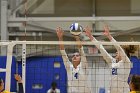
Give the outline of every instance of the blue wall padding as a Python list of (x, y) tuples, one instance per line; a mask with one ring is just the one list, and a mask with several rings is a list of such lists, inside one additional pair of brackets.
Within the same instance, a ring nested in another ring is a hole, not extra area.
[[(51, 86), (51, 82), (53, 81), (57, 82), (58, 86), (58, 87), (61, 91), (61, 93), (66, 93), (67, 89), (67, 76), (64, 64), (63, 63), (62, 57), (58, 56), (54, 57), (50, 56), (50, 57), (43, 56), (45, 57), (33, 57), (27, 58), (26, 73), (26, 93), (46, 93), (46, 92)], [(136, 57), (134, 56), (130, 58), (133, 65), (133, 67), (131, 69), (130, 74), (134, 75), (132, 74), (140, 75), (140, 60)], [(11, 92), (17, 91), (16, 90), (16, 82), (14, 78), (14, 74), (16, 73), (16, 61), (15, 57), (12, 57), (12, 61), (11, 78)], [(6, 56), (0, 56), (0, 68), (6, 68)], [(34, 84), (42, 84), (43, 86), (43, 88), (41, 89), (33, 89), (32, 86)], [(20, 75), (22, 72), (22, 68), (21, 61), (18, 65), (18, 71)], [(60, 68), (54, 68), (54, 62), (60, 62)], [(5, 72), (1, 72), (0, 75), (1, 79), (2, 77), (5, 82)], [(59, 75), (59, 79), (57, 80), (55, 77), (55, 75)], [(101, 89), (100, 91), (102, 91)]]
[[(61, 93), (68, 93), (66, 92), (67, 90), (66, 91), (67, 83), (67, 75), (65, 67), (63, 63), (62, 57), (60, 56), (52, 57), (54, 56), (49, 56), (49, 57), (44, 56), (42, 57), (33, 57), (27, 58), (26, 63), (26, 93), (46, 93), (49, 88), (50, 90), (51, 86), (51, 84), (54, 80), (57, 84), (59, 89), (60, 89)], [(40, 84), (44, 87), (41, 89), (39, 89), (35, 88), (34, 90), (32, 86), (35, 84)], [(54, 62), (59, 62), (60, 64), (60, 68), (54, 68)], [(59, 75), (59, 77), (57, 80), (56, 75)]]
[[(132, 67), (130, 71), (130, 75), (140, 75), (140, 58), (139, 60), (136, 56), (132, 56), (130, 59), (131, 63), (132, 63)], [(130, 77), (128, 77), (128, 84), (130, 81)]]
[(140, 61), (137, 57), (133, 56), (130, 58), (130, 59), (133, 65), (133, 67), (131, 69), (130, 74), (140, 75)]
[[(9, 91), (14, 92), (16, 91), (16, 80), (14, 79), (14, 75), (16, 72), (16, 60), (14, 56), (12, 57), (12, 61), (11, 74), (11, 90)], [(6, 69), (6, 64), (7, 56), (0, 56), (0, 68)], [(6, 73), (5, 72), (1, 72), (0, 75), (1, 79), (2, 77), (5, 83), (5, 77)], [(10, 78), (10, 77), (9, 76), (9, 78)]]

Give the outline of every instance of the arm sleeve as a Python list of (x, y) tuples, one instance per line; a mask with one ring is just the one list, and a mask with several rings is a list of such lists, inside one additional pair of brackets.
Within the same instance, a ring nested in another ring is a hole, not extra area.
[(70, 67), (70, 63), (68, 62), (70, 62), (65, 50), (60, 50), (64, 63), (66, 69)]
[[(110, 64), (113, 58), (105, 49), (103, 46), (104, 45), (96, 45), (96, 46), (105, 60), (110, 66)], [(93, 38), (92, 42), (95, 43), (93, 42), (98, 42), (94, 37)]]
[(18, 93), (24, 93), (23, 88), (23, 83), (18, 83), (19, 90)]
[(83, 68), (87, 67), (88, 62), (87, 61), (86, 57), (83, 47), (83, 45), (80, 49), (79, 47), (79, 52), (81, 56), (81, 61), (82, 67), (85, 67)]
[[(126, 55), (124, 51), (120, 45), (114, 45), (118, 52), (119, 50), (120, 52), (120, 54), (122, 58), (123, 62), (130, 62), (130, 60), (127, 55)], [(117, 42), (113, 37), (112, 38), (111, 42)]]

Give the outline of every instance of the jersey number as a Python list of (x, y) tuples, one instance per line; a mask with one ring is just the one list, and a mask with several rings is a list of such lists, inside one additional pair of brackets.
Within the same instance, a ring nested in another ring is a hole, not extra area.
[(75, 76), (77, 80), (78, 78), (78, 73), (75, 73), (74, 78)]
[(117, 68), (112, 68), (112, 75), (117, 75)]

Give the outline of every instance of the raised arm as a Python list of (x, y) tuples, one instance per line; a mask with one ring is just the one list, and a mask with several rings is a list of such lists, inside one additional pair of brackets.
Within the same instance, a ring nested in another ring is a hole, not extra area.
[(82, 66), (83, 67), (87, 67), (87, 61), (85, 53), (82, 45), (80, 40), (79, 36), (74, 36), (76, 40), (79, 52), (81, 56)]
[[(101, 53), (101, 54), (108, 64), (110, 64), (111, 60), (112, 62), (113, 57), (107, 52), (103, 46), (104, 45), (96, 45), (97, 49), (98, 48)], [(85, 28), (85, 33), (90, 39), (92, 43), (97, 42), (99, 41), (95, 40), (97, 39), (93, 37), (91, 33), (91, 29), (88, 27)]]
[[(128, 57), (121, 46), (119, 45), (114, 45), (118, 52), (120, 52), (121, 57), (124, 62), (130, 62), (130, 61)], [(117, 42), (112, 36), (110, 33), (109, 28), (107, 25), (105, 26), (104, 27), (104, 34), (107, 38), (108, 36), (108, 39), (112, 42)]]
[(62, 59), (63, 57), (64, 64), (66, 68), (69, 67), (69, 63), (68, 65), (69, 59), (66, 53), (63, 42), (63, 34), (64, 30), (63, 32), (62, 28), (58, 27), (56, 30), (57, 35), (60, 43), (59, 45), (61, 54), (62, 54)]
[(16, 79), (18, 83), (19, 91), (16, 93), (24, 93), (22, 80), (21, 76), (19, 74), (15, 74), (15, 79)]

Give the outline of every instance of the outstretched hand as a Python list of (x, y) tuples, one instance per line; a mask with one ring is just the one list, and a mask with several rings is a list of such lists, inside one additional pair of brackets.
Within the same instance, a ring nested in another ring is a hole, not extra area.
[(108, 36), (109, 40), (112, 40), (112, 37), (110, 33), (109, 27), (106, 25), (104, 27), (104, 33), (103, 33), (107, 38)]
[(88, 36), (92, 41), (93, 39), (93, 35), (92, 37), (91, 31), (92, 31), (90, 27), (89, 29), (88, 25), (84, 30), (85, 30), (85, 35)]
[(104, 27), (104, 33), (103, 33), (105, 36), (109, 36), (110, 34), (109, 28), (106, 24)]
[(79, 48), (83, 47), (82, 46), (82, 44), (79, 36), (74, 36), (74, 37), (76, 40), (78, 47)]
[(91, 30), (88, 26), (83, 30), (85, 30), (85, 34), (89, 37), (92, 36), (91, 31)]
[(63, 31), (61, 27), (58, 27), (56, 30), (57, 35), (60, 40), (63, 36)]
[(16, 80), (17, 80), (18, 83), (22, 83), (22, 79), (20, 75), (18, 74), (16, 74), (14, 75)]
[(61, 42), (60, 45), (60, 50), (64, 50), (64, 43), (63, 45), (61, 41), (63, 41), (63, 34), (64, 32), (61, 27), (57, 27), (56, 32), (60, 42)]

